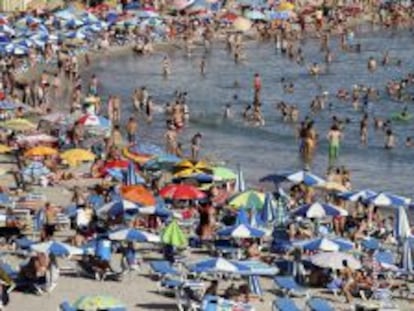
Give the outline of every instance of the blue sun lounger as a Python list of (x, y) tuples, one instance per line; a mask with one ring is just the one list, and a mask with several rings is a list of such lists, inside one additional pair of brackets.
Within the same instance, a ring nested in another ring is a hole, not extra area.
[(308, 307), (313, 311), (335, 311), (335, 310), (325, 299), (319, 298), (312, 298), (307, 301), (307, 303)]
[(301, 310), (291, 298), (287, 297), (282, 297), (275, 300), (272, 305), (272, 311), (301, 311)]
[(66, 301), (65, 301), (59, 305), (59, 307), (60, 311), (75, 311), (77, 310)]
[(172, 266), (170, 262), (168, 261), (161, 260), (157, 261), (151, 261), (150, 263), (150, 267), (154, 274), (160, 277), (171, 276), (179, 276), (180, 272)]
[(301, 286), (296, 282), (292, 276), (276, 276), (274, 280), (276, 284), (285, 295), (301, 296), (305, 296), (308, 294), (307, 293), (306, 289)]

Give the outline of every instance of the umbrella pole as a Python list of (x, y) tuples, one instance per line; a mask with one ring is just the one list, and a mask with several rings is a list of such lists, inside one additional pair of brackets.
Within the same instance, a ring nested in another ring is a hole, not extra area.
[(22, 171), (23, 167), (22, 162), (21, 155), (19, 150), (15, 150), (14, 154), (18, 171), (14, 174), (13, 174), (15, 179), (16, 187), (19, 188), (21, 187), (23, 191), (26, 191), (27, 190), (26, 183), (23, 177)]

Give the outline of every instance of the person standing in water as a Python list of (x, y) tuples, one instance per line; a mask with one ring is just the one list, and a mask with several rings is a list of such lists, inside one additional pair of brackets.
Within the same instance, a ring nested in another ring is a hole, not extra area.
[(200, 63), (200, 72), (203, 77), (205, 76), (206, 72), (206, 58), (207, 57), (203, 56)]
[(193, 161), (198, 161), (199, 157), (200, 147), (201, 149), (201, 144), (202, 134), (198, 132), (192, 137), (191, 142), (191, 156)]
[(330, 131), (329, 131), (327, 136), (329, 143), (329, 161), (331, 162), (335, 161), (339, 157), (339, 153), (340, 141), (342, 139), (343, 135), (341, 131), (338, 126), (336, 124), (332, 125)]
[(262, 83), (261, 78), (259, 74), (260, 73), (255, 73), (254, 78), (253, 84), (254, 92), (254, 102), (259, 101), (261, 89), (262, 89)]
[(360, 123), (360, 140), (361, 144), (365, 146), (367, 145), (368, 133), (368, 114), (364, 114), (364, 115)]
[(162, 70), (164, 78), (168, 78), (171, 73), (171, 64), (169, 59), (168, 56), (166, 56), (163, 58), (162, 65)]

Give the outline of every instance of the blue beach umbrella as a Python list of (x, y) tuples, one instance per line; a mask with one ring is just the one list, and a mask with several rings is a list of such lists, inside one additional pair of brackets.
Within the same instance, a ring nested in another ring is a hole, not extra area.
[(146, 215), (154, 215), (158, 217), (167, 218), (175, 214), (171, 211), (171, 210), (167, 208), (164, 200), (160, 197), (156, 197), (156, 202), (155, 206), (141, 207), (140, 206), (138, 210), (139, 214)]
[(54, 16), (58, 18), (59, 19), (69, 21), (67, 20), (71, 20), (75, 18), (75, 15), (74, 15), (72, 10), (70, 9), (65, 9), (54, 13)]
[(80, 248), (78, 248), (70, 245), (66, 243), (54, 241), (48, 241), (48, 242), (32, 244), (30, 247), (31, 250), (37, 252), (42, 253), (53, 254), (57, 256), (64, 256), (81, 255), (85, 252)]
[(245, 17), (251, 20), (266, 20), (266, 17), (262, 12), (255, 10), (251, 11), (247, 11), (245, 14)]
[(74, 19), (67, 20), (65, 23), (65, 27), (70, 28), (77, 28), (83, 25), (85, 23), (81, 22), (83, 21), (78, 19), (72, 18)]
[(149, 143), (143, 142), (145, 143), (140, 143), (132, 147), (131, 147), (130, 151), (133, 152), (137, 153), (144, 154), (159, 156), (165, 154), (165, 153), (162, 148), (157, 145)]
[(320, 186), (324, 184), (325, 180), (310, 172), (305, 170), (301, 170), (293, 173), (288, 174), (284, 174), (281, 176), (284, 176), (286, 180), (290, 181), (294, 183), (303, 183), (308, 186)]
[(195, 263), (188, 266), (189, 270), (196, 273), (232, 273), (236, 274), (247, 273), (250, 271), (249, 267), (239, 262), (227, 260), (219, 257), (220, 258), (213, 258), (200, 261)]
[(15, 103), (5, 100), (4, 101), (0, 101), (0, 109), (5, 110), (13, 110), (17, 109), (17, 105)]
[(264, 236), (265, 235), (265, 231), (255, 228), (247, 224), (237, 224), (239, 225), (230, 226), (220, 230), (217, 233), (218, 235), (223, 237), (240, 238), (260, 238)]
[(25, 168), (23, 170), (23, 174), (25, 177), (29, 177), (36, 178), (46, 175), (47, 175), (51, 172), (50, 171), (43, 163), (38, 161), (34, 161)]
[(366, 200), (367, 198), (375, 196), (377, 193), (369, 189), (363, 189), (365, 190), (353, 191), (343, 192), (336, 195), (340, 198), (347, 201), (356, 202), (360, 200)]
[(307, 204), (303, 205), (292, 211), (292, 215), (297, 216), (309, 218), (320, 218), (340, 216), (346, 216), (348, 215), (347, 211), (340, 208), (336, 206), (329, 204), (320, 203), (316, 202), (317, 203)]
[(248, 276), (248, 286), (251, 294), (261, 297), (263, 296), (263, 291), (260, 282), (259, 277), (256, 275), (252, 275)]
[(12, 201), (9, 196), (5, 193), (0, 193), (0, 205), (7, 205), (12, 203)]
[(0, 25), (0, 32), (3, 33), (7, 34), (12, 36), (15, 35), (15, 30), (6, 24), (2, 24), (4, 25)]
[(260, 215), (261, 217), (260, 213), (256, 212), (256, 210), (254, 209), (250, 209), (250, 221), (249, 223), (251, 227), (258, 228), (263, 227), (267, 224), (261, 219)]
[(117, 200), (108, 203), (104, 205), (96, 211), (98, 215), (103, 215), (105, 214), (113, 216), (119, 215), (125, 212), (138, 212), (140, 206), (132, 202), (125, 200)]
[(127, 168), (126, 172), (123, 172), (124, 178), (123, 183), (126, 185), (130, 185), (145, 184), (145, 179), (136, 172), (134, 163), (130, 161)]
[(274, 198), (272, 194), (270, 193), (266, 193), (265, 200), (262, 210), (260, 212), (260, 216), (261, 220), (265, 223), (271, 223), (275, 221), (276, 217), (275, 218), (275, 213), (276, 207)]
[(323, 237), (314, 239), (295, 242), (294, 245), (298, 246), (308, 251), (348, 251), (354, 248), (354, 244), (350, 241), (345, 239), (339, 238), (331, 238)]
[(236, 225), (243, 224), (249, 224), (249, 217), (247, 212), (246, 209), (242, 208), (238, 210), (235, 223)]
[(235, 187), (235, 191), (240, 193), (245, 191), (246, 189), (246, 187), (243, 172), (239, 163), (237, 166), (237, 174)]
[(388, 194), (384, 192), (379, 193), (367, 198), (365, 201), (376, 206), (384, 207), (393, 206), (397, 207), (398, 206), (405, 206), (409, 204), (411, 200), (408, 198), (403, 197), (392, 194)]
[(406, 240), (410, 235), (411, 237), (411, 229), (407, 213), (406, 208), (402, 206), (399, 206), (396, 210), (394, 234), (395, 238), (401, 242)]
[(114, 231), (108, 234), (108, 238), (111, 240), (120, 241), (143, 242), (147, 242), (158, 243), (161, 241), (159, 236), (152, 233), (147, 232), (135, 229), (136, 228), (123, 228)]

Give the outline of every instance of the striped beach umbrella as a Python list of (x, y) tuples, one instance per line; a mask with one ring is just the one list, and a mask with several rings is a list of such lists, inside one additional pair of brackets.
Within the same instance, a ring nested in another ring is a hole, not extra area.
[(236, 238), (236, 239), (247, 238), (259, 238), (263, 237), (266, 233), (265, 231), (255, 228), (250, 225), (246, 224), (237, 224), (239, 225), (230, 226), (220, 230), (217, 233), (218, 236)]
[(285, 179), (294, 183), (302, 183), (308, 186), (319, 186), (325, 183), (325, 180), (314, 174), (310, 172), (305, 170), (301, 170), (293, 173), (281, 175), (287, 178)]
[(127, 169), (124, 173), (123, 171), (123, 183), (126, 185), (131, 185), (146, 184), (145, 179), (136, 172), (135, 165), (132, 161), (130, 161)]
[(350, 201), (352, 202), (356, 202), (360, 200), (366, 200), (367, 198), (375, 196), (377, 193), (369, 189), (363, 189), (365, 190), (354, 191), (350, 191), (344, 192), (337, 194), (338, 197), (344, 200)]
[(241, 273), (248, 273), (250, 269), (246, 266), (241, 263), (236, 261), (232, 261), (219, 257), (217, 258), (211, 258), (200, 261), (189, 265), (188, 267), (190, 271), (198, 273), (236, 273), (234, 274)]
[(261, 297), (263, 296), (263, 290), (261, 286), (259, 277), (256, 275), (252, 275), (248, 276), (248, 286), (251, 294)]
[(53, 254), (57, 256), (63, 256), (82, 255), (84, 251), (80, 248), (75, 247), (70, 245), (66, 243), (55, 241), (48, 241), (48, 242), (32, 244), (30, 247), (32, 251), (33, 251), (41, 253)]
[(122, 228), (109, 233), (108, 237), (110, 240), (121, 241), (143, 242), (146, 242), (159, 243), (161, 240), (159, 236), (152, 233), (147, 232), (135, 229), (136, 228)]
[(336, 206), (329, 204), (321, 203), (315, 202), (317, 203), (307, 204), (303, 205), (292, 211), (292, 215), (297, 216), (309, 218), (322, 218), (326, 217), (345, 216), (349, 215), (347, 211)]
[(392, 194), (389, 194), (384, 192), (380, 192), (380, 193), (374, 195), (367, 198), (366, 202), (374, 205), (382, 207), (393, 206), (397, 207), (398, 206), (405, 206), (409, 204), (411, 200), (408, 198), (403, 197)]
[(354, 244), (350, 241), (345, 239), (337, 238), (331, 238), (323, 237), (309, 240), (299, 241), (295, 242), (294, 245), (300, 247), (305, 250), (310, 251), (348, 251), (354, 248)]

